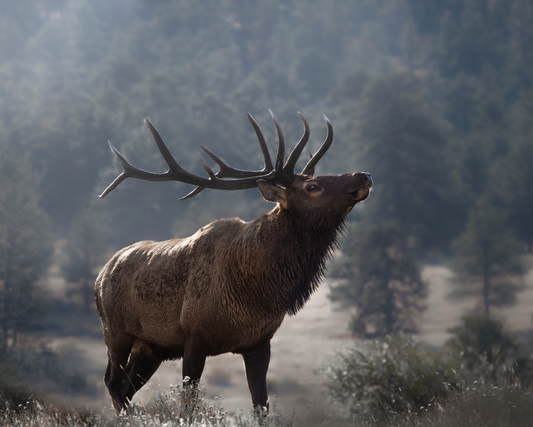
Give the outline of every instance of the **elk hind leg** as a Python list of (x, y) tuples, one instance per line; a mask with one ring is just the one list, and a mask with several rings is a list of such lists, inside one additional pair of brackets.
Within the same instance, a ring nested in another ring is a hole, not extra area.
[(111, 397), (114, 408), (119, 413), (123, 410), (127, 410), (127, 401), (123, 392), (123, 386), (125, 374), (124, 369), (128, 361), (133, 342), (133, 336), (126, 334), (116, 336), (111, 339), (106, 339), (108, 358), (108, 364), (105, 375), (104, 381)]
[(123, 394), (128, 401), (130, 401), (135, 393), (146, 384), (160, 366), (161, 360), (155, 357), (149, 344), (137, 338), (135, 338), (129, 360), (125, 370), (126, 372), (126, 377), (124, 383)]

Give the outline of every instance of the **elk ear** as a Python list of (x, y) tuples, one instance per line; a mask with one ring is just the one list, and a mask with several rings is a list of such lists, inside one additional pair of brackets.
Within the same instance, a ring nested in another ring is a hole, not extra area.
[(282, 202), (285, 198), (285, 190), (282, 188), (276, 185), (264, 180), (257, 180), (257, 186), (261, 194), (265, 200), (276, 203)]

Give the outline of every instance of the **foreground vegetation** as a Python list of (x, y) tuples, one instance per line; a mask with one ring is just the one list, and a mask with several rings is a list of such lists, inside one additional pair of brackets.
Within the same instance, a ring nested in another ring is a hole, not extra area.
[(41, 427), (64, 426), (76, 427), (89, 426), (93, 427), (122, 426), (140, 427), (149, 426), (215, 426), (219, 427), (230, 426), (244, 427), (261, 426), (279, 427), (302, 426), (355, 426), (378, 427), (393, 426), (418, 427), (433, 426), (439, 427), (452, 426), (456, 427), (485, 426), (533, 426), (533, 394), (522, 389), (517, 385), (497, 387), (481, 383), (467, 388), (462, 391), (452, 391), (447, 399), (434, 401), (421, 411), (393, 412), (377, 412), (359, 417), (342, 417), (329, 414), (315, 414), (309, 409), (302, 421), (296, 421), (293, 416), (285, 417), (274, 408), (273, 413), (267, 416), (251, 413), (230, 415), (224, 409), (221, 403), (211, 404), (202, 400), (194, 414), (188, 419), (181, 418), (180, 413), (183, 396), (178, 387), (160, 393), (144, 405), (134, 406), (130, 415), (116, 416), (110, 409), (99, 412), (82, 411), (35, 399), (15, 407), (9, 406), (0, 413), (0, 424), (6, 426), (37, 426)]
[(533, 396), (531, 392), (532, 376), (530, 353), (516, 338), (503, 330), (503, 322), (485, 315), (475, 314), (463, 318), (463, 324), (450, 330), (453, 337), (438, 349), (419, 341), (414, 337), (401, 334), (389, 336), (385, 340), (357, 341), (353, 349), (338, 354), (338, 361), (329, 367), (327, 385), (329, 396), (335, 405), (330, 413), (303, 406), (296, 407), (288, 414), (281, 414), (274, 399), (269, 415), (251, 408), (249, 413), (231, 413), (225, 410), (223, 399), (206, 400), (207, 390), (202, 384), (194, 392), (191, 386), (171, 385), (168, 390), (154, 391), (149, 399), (131, 405), (129, 413), (117, 416), (111, 407), (98, 411), (80, 410), (37, 397), (30, 397), (30, 392), (22, 387), (2, 389), (0, 380), (0, 426), (166, 426), (239, 426), (365, 426), (369, 427), (406, 426), (522, 426), (533, 425)]

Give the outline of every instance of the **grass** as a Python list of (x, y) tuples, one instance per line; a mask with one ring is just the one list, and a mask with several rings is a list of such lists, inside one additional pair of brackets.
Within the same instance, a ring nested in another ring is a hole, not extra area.
[(435, 404), (433, 408), (427, 407), (422, 415), (412, 417), (404, 415), (395, 416), (393, 425), (400, 427), (410, 427), (414, 426), (425, 427), (453, 427), (489, 426), (522, 427), (533, 426), (533, 394), (524, 391), (517, 385), (498, 387), (481, 384), (452, 395), (447, 401)]
[(202, 398), (186, 420), (182, 415), (182, 404), (189, 396), (179, 387), (174, 387), (156, 394), (146, 403), (131, 406), (130, 413), (118, 416), (110, 409), (105, 409), (100, 412), (82, 411), (72, 408), (63, 407), (52, 402), (34, 399), (14, 407), (10, 406), (0, 412), (0, 425), (8, 427), (50, 427), (55, 426), (82, 427), (152, 427), (194, 426), (199, 427), (277, 427), (320, 426), (387, 427), (391, 426), (406, 427), (472, 427), (489, 426), (522, 427), (533, 426), (533, 395), (516, 385), (496, 387), (480, 383), (459, 392), (452, 393), (447, 400), (433, 402), (419, 412), (397, 413), (377, 413), (361, 418), (351, 418), (326, 414), (314, 414), (310, 411), (304, 420), (296, 422), (292, 416), (286, 417), (279, 413), (275, 406), (270, 415), (258, 414), (254, 412), (231, 415), (225, 412), (221, 398), (212, 405)]
[(145, 404), (137, 404), (130, 406), (129, 414), (123, 413), (117, 416), (112, 409), (106, 408), (100, 412), (86, 411), (66, 407), (39, 399), (33, 399), (14, 407), (7, 405), (6, 409), (0, 412), (0, 425), (14, 427), (47, 427), (58, 426), (81, 427), (146, 427), (150, 426), (167, 427), (181, 426), (202, 427), (214, 426), (221, 427), (229, 426), (242, 427), (287, 427), (292, 426), (292, 420), (283, 418), (276, 410), (270, 416), (252, 411), (248, 414), (241, 413), (231, 416), (225, 411), (220, 401), (212, 405), (201, 399), (193, 410), (187, 410), (183, 404), (190, 396), (184, 395), (183, 391), (176, 387), (158, 394)]

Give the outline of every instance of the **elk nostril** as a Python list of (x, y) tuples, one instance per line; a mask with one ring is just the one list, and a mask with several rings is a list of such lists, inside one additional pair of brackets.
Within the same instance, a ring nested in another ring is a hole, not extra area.
[(367, 181), (371, 182), (373, 181), (372, 178), (371, 174), (369, 173), (365, 173), (365, 175), (367, 179)]

